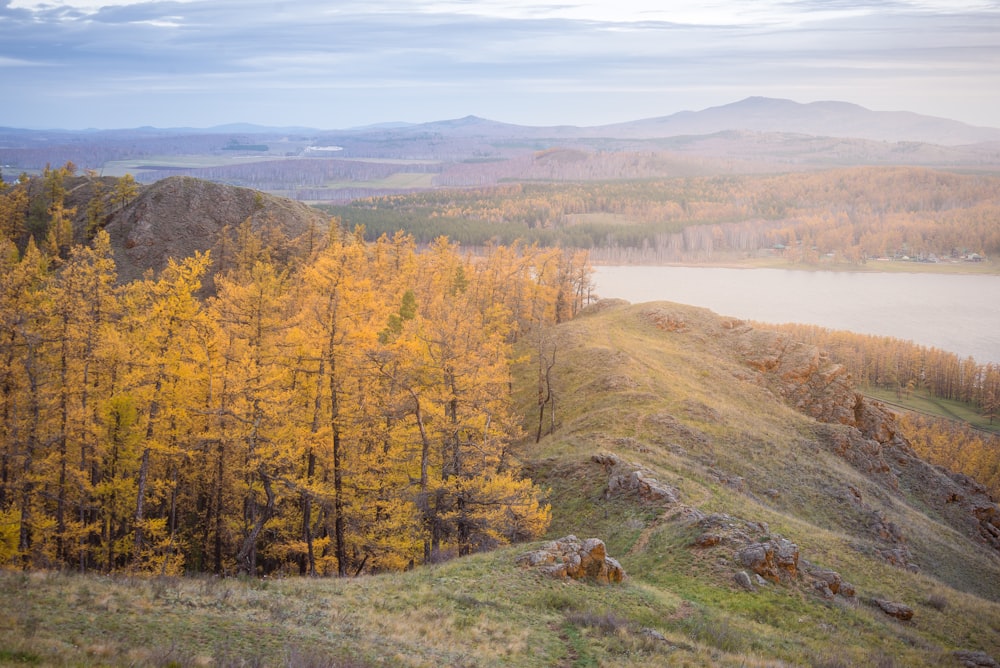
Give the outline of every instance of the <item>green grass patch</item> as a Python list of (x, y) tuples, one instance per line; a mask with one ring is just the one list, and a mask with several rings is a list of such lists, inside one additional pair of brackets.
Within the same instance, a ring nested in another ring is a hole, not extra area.
[(867, 386), (861, 389), (864, 394), (893, 406), (930, 415), (967, 423), (972, 426), (990, 432), (1000, 434), (1000, 420), (995, 418), (991, 424), (989, 418), (985, 417), (973, 406), (964, 402), (936, 397), (925, 390), (919, 390), (903, 394), (898, 393), (894, 390)]

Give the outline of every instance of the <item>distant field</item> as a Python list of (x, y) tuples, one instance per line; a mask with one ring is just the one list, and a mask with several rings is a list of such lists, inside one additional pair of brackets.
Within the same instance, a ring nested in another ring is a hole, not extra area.
[[(285, 160), (297, 160), (308, 159), (298, 155), (290, 156), (275, 152), (262, 152), (249, 154), (208, 154), (166, 155), (108, 162), (102, 168), (102, 175), (118, 177), (128, 174), (137, 175), (145, 171), (167, 169), (193, 169), (219, 167)], [(395, 158), (369, 158), (326, 156), (333, 159), (354, 162), (407, 165), (416, 164), (436, 164), (441, 161)], [(428, 186), (391, 186), (373, 185), (372, 187), (430, 187)], [(351, 182), (349, 187), (357, 186), (357, 182)]]
[(171, 155), (107, 162), (102, 169), (102, 175), (119, 177), (128, 174), (137, 175), (145, 171), (157, 169), (193, 169), (230, 166), (285, 159), (285, 156), (268, 153), (259, 153), (248, 155), (219, 154)]
[(421, 173), (399, 172), (382, 179), (377, 179), (365, 181), (343, 181), (327, 183), (325, 187), (329, 189), (360, 188), (383, 189), (400, 189), (429, 188), (433, 187), (433, 173)]

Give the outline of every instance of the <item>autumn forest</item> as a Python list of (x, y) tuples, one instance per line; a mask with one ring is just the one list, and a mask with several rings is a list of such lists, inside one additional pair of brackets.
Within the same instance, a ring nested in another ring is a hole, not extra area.
[(550, 512), (539, 489), (522, 476), (517, 448), (522, 423), (511, 407), (509, 361), (514, 340), (530, 337), (579, 310), (589, 277), (585, 255), (553, 249), (499, 247), (474, 263), (443, 238), (421, 253), (405, 233), (365, 243), (359, 234), (332, 225), (321, 250), (299, 262), (278, 262), (248, 223), (232, 233), (233, 266), (214, 278), (215, 296), (197, 297), (210, 258), (205, 253), (174, 261), (161, 275), (119, 286), (107, 233), (97, 231), (91, 244), (27, 243), (21, 252), (9, 238), (0, 242), (0, 431), (0, 563), (25, 567), (161, 573), (179, 572), (349, 574), (396, 569), (537, 536), (546, 529)]
[(862, 264), (880, 257), (945, 258), (1000, 254), (1000, 178), (982, 174), (960, 174), (913, 167), (857, 167), (802, 173), (554, 183), (515, 183), (479, 190), (449, 190), (361, 199), (328, 210), (352, 224), (364, 224), (371, 238), (400, 229), (411, 231), (420, 242), (444, 234), (466, 246), (526, 239), (545, 244), (590, 249), (593, 261), (654, 263), (707, 260), (729, 252), (737, 257), (775, 250), (791, 261), (814, 265), (825, 254), (845, 263)]

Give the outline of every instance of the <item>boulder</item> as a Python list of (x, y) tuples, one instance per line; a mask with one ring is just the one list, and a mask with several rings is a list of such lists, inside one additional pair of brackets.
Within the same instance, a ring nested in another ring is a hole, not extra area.
[(748, 592), (754, 592), (755, 588), (749, 576), (746, 571), (739, 571), (734, 577), (735, 583)]
[(954, 652), (954, 655), (962, 665), (967, 668), (1000, 668), (1000, 665), (987, 653), (980, 651), (959, 650)]
[(813, 587), (825, 598), (832, 598), (835, 596), (842, 596), (845, 598), (854, 598), (856, 592), (853, 585), (849, 582), (845, 582), (838, 572), (822, 568), (814, 568), (809, 570), (809, 574), (813, 579)]
[(620, 583), (625, 579), (625, 572), (618, 561), (607, 555), (605, 543), (597, 538), (589, 538), (582, 541), (574, 535), (569, 535), (558, 540), (547, 543), (537, 550), (520, 555), (516, 562), (525, 567), (537, 568), (541, 572), (554, 578), (589, 579), (603, 584)]
[(815, 569), (809, 573), (816, 581), (814, 586), (818, 589), (827, 589), (834, 595), (840, 592), (842, 585), (842, 579), (839, 573), (831, 570), (821, 569)]
[(886, 614), (899, 620), (906, 621), (912, 619), (914, 612), (912, 608), (903, 604), (882, 599), (873, 599), (874, 605), (880, 609)]

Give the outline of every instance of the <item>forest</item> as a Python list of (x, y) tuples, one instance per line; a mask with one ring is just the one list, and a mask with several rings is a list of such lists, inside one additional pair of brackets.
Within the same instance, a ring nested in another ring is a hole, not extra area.
[(357, 200), (347, 205), (325, 207), (351, 225), (364, 225), (370, 238), (404, 228), (423, 243), (443, 234), (468, 246), (522, 239), (547, 245), (591, 249), (593, 261), (663, 262), (704, 260), (723, 252), (753, 255), (763, 250), (779, 253), (796, 262), (815, 263), (831, 252), (840, 260), (858, 265), (879, 257), (956, 258), (972, 254), (992, 256), (1000, 251), (1000, 177), (977, 174), (962, 174), (910, 167), (860, 167), (773, 175), (694, 177), (558, 183), (511, 183), (488, 188), (430, 191)]
[(443, 238), (418, 254), (413, 238), (401, 233), (369, 243), (333, 223), (323, 248), (302, 261), (277, 262), (248, 223), (232, 233), (233, 265), (215, 277), (215, 296), (198, 299), (200, 280), (211, 259), (203, 254), (172, 262), (163, 274), (119, 286), (107, 233), (98, 230), (91, 244), (50, 243), (19, 247), (6, 238), (0, 244), (0, 565), (173, 575), (179, 572), (345, 574), (393, 570), (538, 536), (548, 525), (550, 511), (541, 490), (522, 474), (517, 448), (522, 423), (511, 407), (510, 346), (572, 315), (582, 305), (589, 272), (585, 254), (518, 245), (498, 248), (474, 262)]

